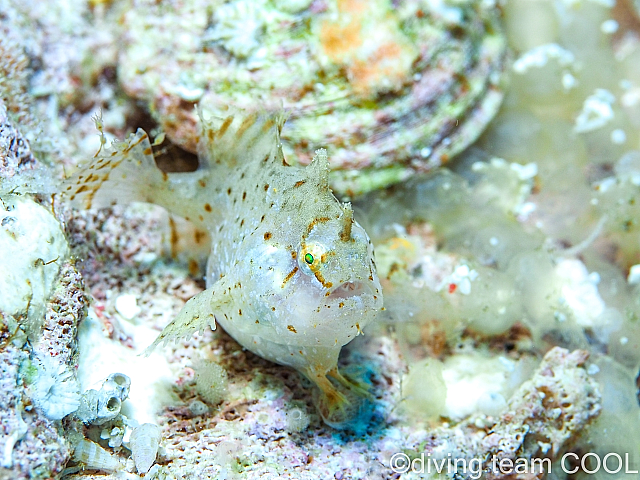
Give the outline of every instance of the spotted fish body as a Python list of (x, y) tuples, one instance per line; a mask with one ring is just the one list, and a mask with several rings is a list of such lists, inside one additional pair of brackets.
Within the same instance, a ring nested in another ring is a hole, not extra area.
[(340, 428), (348, 425), (361, 389), (338, 373), (337, 362), (341, 347), (358, 335), (382, 307), (382, 292), (376, 273), (372, 245), (364, 229), (354, 220), (351, 205), (338, 202), (328, 187), (328, 164), (326, 150), (318, 150), (312, 163), (308, 167), (286, 165), (279, 139), (285, 116), (265, 117), (256, 115), (236, 114), (211, 122), (203, 120), (199, 143), (200, 168), (195, 172), (166, 174), (156, 168), (148, 137), (142, 130), (98, 155), (93, 163), (67, 180), (62, 189), (62, 196), (80, 208), (98, 208), (124, 202), (144, 201), (158, 204), (208, 230), (212, 241), (206, 276), (207, 289), (191, 299), (149, 349), (169, 340), (187, 336), (208, 326), (215, 328), (216, 321), (243, 346), (266, 359), (297, 369), (321, 389), (316, 404), (326, 422)]

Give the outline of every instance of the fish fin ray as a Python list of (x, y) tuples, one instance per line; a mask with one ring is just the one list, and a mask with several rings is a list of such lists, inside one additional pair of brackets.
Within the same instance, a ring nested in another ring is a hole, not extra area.
[(200, 140), (198, 146), (198, 154), (200, 162), (200, 168), (211, 168), (218, 164), (222, 164), (228, 167), (240, 166), (240, 162), (245, 163), (257, 161), (274, 162), (280, 165), (286, 164), (283, 155), (280, 135), (287, 116), (283, 110), (273, 114), (243, 111), (238, 109), (231, 109), (225, 116), (216, 116), (205, 119), (203, 113), (199, 111), (201, 126)]
[(176, 317), (165, 327), (161, 333), (155, 340), (143, 353), (144, 356), (149, 356), (152, 351), (159, 345), (165, 345), (172, 341), (176, 342), (180, 340), (191, 336), (198, 331), (202, 331), (207, 327), (216, 328), (215, 314), (220, 312), (225, 305), (231, 301), (230, 295), (221, 295), (227, 289), (224, 277), (210, 287), (188, 300)]
[[(148, 136), (144, 130), (138, 129), (136, 133), (132, 134), (124, 141), (112, 143), (110, 147), (100, 150), (91, 163), (79, 170), (63, 182), (60, 188), (60, 199), (80, 209), (89, 209), (102, 208), (120, 204), (138, 201), (155, 203), (153, 193), (168, 177), (156, 166)], [(145, 181), (141, 182), (142, 177)]]

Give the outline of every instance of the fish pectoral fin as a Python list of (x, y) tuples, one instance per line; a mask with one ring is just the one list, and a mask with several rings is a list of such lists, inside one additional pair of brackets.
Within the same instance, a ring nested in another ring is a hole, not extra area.
[(215, 317), (215, 313), (220, 311), (223, 306), (231, 300), (230, 295), (222, 295), (225, 290), (223, 283), (223, 278), (209, 288), (196, 295), (187, 301), (175, 319), (164, 328), (162, 332), (156, 339), (142, 354), (147, 357), (157, 346), (161, 344), (165, 345), (170, 341), (177, 341), (183, 338), (189, 337), (197, 331), (203, 331), (208, 326), (215, 330), (216, 326)]

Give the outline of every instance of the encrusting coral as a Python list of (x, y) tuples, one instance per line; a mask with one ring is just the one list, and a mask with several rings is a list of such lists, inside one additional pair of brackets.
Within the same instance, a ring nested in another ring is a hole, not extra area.
[(0, 397), (0, 409), (3, 413), (0, 446), (3, 452), (2, 467), (12, 473), (11, 479), (49, 478), (60, 473), (70, 457), (72, 448), (60, 420), (77, 409), (80, 398), (74, 372), (77, 364), (76, 337), (77, 327), (86, 313), (86, 300), (81, 276), (71, 263), (64, 263), (54, 283), (52, 296), (47, 301), (38, 333), (31, 331), (35, 343), (27, 343), (27, 324), (18, 323), (27, 319), (25, 311), (15, 317), (3, 313), (2, 346), (0, 354), (2, 393)]
[(30, 148), (29, 142), (12, 123), (8, 116), (5, 105), (0, 101), (0, 177), (9, 178), (19, 171), (32, 168), (36, 165), (37, 161)]
[(524, 457), (528, 460), (535, 457), (558, 459), (567, 448), (573, 446), (577, 437), (598, 415), (601, 409), (601, 395), (598, 384), (593, 377), (587, 374), (585, 364), (589, 356), (587, 352), (578, 350), (572, 352), (556, 347), (547, 353), (531, 379), (523, 384), (513, 395), (506, 410), (482, 442), (482, 449), (500, 459)]

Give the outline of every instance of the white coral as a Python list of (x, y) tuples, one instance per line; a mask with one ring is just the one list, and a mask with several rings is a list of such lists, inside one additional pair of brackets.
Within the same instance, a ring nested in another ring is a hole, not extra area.
[(286, 427), (287, 431), (292, 432), (301, 432), (305, 430), (308, 426), (310, 422), (309, 416), (307, 414), (302, 408), (298, 407), (294, 407), (286, 412)]
[(245, 58), (251, 56), (260, 45), (259, 38), (264, 28), (265, 21), (262, 14), (264, 6), (262, 1), (240, 0), (220, 6), (215, 12), (216, 24), (207, 39), (220, 42), (223, 47), (236, 57)]
[(584, 133), (599, 129), (611, 121), (614, 117), (614, 111), (612, 106), (615, 101), (615, 96), (607, 90), (603, 89), (596, 89), (593, 95), (589, 96), (584, 102), (582, 110), (576, 119), (574, 130), (577, 133)]
[(29, 390), (34, 405), (44, 413), (46, 417), (52, 420), (59, 420), (78, 409), (80, 402), (80, 396), (78, 384), (72, 372), (64, 365), (59, 364), (52, 358), (45, 356), (36, 356), (33, 361), (37, 369), (37, 375)]

